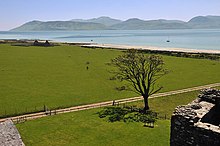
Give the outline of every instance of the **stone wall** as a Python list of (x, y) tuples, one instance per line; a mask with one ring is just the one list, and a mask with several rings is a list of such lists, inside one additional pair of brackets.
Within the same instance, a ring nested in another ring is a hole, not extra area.
[[(199, 97), (204, 97), (197, 99), (191, 103), (185, 106), (178, 106), (175, 110), (171, 118), (171, 128), (170, 145), (173, 146), (220, 146), (220, 129), (219, 125), (216, 125), (216, 123), (219, 123), (220, 119), (219, 118), (216, 122), (216, 118), (212, 116), (218, 114), (220, 114), (220, 111), (216, 111), (214, 110), (219, 110), (220, 105), (219, 104), (214, 102), (216, 100), (210, 100), (210, 96), (209, 95), (208, 101), (204, 99), (207, 90), (203, 90), (202, 95), (199, 95)], [(215, 120), (215, 124), (211, 124), (210, 125), (211, 122), (214, 118)], [(219, 89), (214, 91), (219, 91), (216, 93), (220, 93)], [(217, 96), (212, 96), (216, 99)]]
[(17, 129), (11, 120), (7, 120), (6, 122), (0, 123), (0, 146), (24, 146), (24, 143), (23, 143), (20, 135)]

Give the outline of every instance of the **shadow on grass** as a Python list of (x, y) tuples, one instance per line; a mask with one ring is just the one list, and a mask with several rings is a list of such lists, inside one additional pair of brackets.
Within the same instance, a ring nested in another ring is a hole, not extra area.
[(113, 122), (122, 121), (126, 123), (129, 122), (141, 122), (145, 125), (143, 126), (146, 127), (154, 128), (154, 123), (156, 122), (157, 118), (157, 113), (149, 110), (150, 111), (144, 112), (143, 109), (135, 107), (136, 106), (124, 106), (126, 107), (118, 106), (108, 106), (110, 107), (105, 107), (104, 109), (97, 113), (100, 118), (104, 118), (107, 119), (108, 122)]

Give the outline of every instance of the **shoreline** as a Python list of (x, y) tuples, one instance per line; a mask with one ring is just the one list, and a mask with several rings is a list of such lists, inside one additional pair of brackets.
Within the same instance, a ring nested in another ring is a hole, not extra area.
[(213, 54), (220, 54), (220, 50), (207, 50), (195, 49), (179, 48), (163, 47), (147, 46), (138, 46), (126, 45), (110, 44), (104, 44), (94, 43), (90, 43), (92, 44), (81, 45), (79, 46), (91, 48), (97, 47), (98, 48), (102, 48), (111, 49), (109, 48), (118, 49), (134, 49), (141, 50), (158, 51), (172, 52), (189, 53), (193, 53), (200, 54), (198, 53)]
[[(199, 49), (181, 48), (166, 47), (148, 46), (129, 45), (115, 44), (100, 43), (90, 42), (69, 42), (61, 41), (49, 40), (49, 42), (53, 43), (57, 43), (66, 44), (75, 45), (83, 47), (92, 48), (98, 48), (115, 49), (122, 49), (120, 50), (129, 49), (146, 50), (153, 51), (166, 52), (183, 53), (187, 53), (202, 54), (200, 53), (209, 54), (215, 54), (219, 55), (220, 54), (220, 50), (215, 50)], [(0, 39), (0, 43), (3, 42), (10, 42), (10, 41), (18, 43), (20, 42), (25, 43), (23, 42), (31, 43), (35, 41), (31, 39)], [(38, 39), (38, 41), (43, 42), (47, 40)]]

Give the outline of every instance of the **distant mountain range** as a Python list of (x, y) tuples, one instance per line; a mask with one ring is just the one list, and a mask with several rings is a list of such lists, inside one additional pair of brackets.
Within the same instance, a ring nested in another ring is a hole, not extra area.
[(142, 20), (135, 18), (129, 19), (125, 21), (109, 18), (111, 17), (102, 17), (85, 20), (83, 19), (73, 19), (69, 21), (49, 21), (45, 22), (39, 21), (31, 21), (9, 31), (61, 31), (82, 30), (149, 30), (170, 29), (215, 29), (220, 28), (220, 16), (199, 16), (192, 18), (190, 21), (186, 22), (178, 20), (167, 20), (163, 19), (155, 20), (147, 20), (149, 21)]
[(106, 26), (110, 26), (123, 22), (122, 20), (114, 19), (113, 19), (109, 17), (98, 17), (100, 18), (95, 18), (86, 20), (82, 19), (73, 19), (70, 21), (77, 22), (87, 22), (98, 23), (102, 24)]

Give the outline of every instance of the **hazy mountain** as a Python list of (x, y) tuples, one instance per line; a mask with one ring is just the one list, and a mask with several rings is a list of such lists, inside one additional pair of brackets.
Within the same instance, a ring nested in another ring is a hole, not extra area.
[(109, 17), (102, 17), (85, 20), (81, 19), (74, 19), (70, 21), (51, 21), (45, 22), (37, 21), (33, 21), (26, 23), (21, 26), (11, 30), (14, 31), (44, 31), (61, 30), (65, 31), (66, 30), (105, 30), (109, 29), (124, 30), (136, 30), (167, 29), (204, 29), (209, 28), (213, 29), (216, 28), (220, 28), (220, 16), (200, 16), (192, 18), (190, 21), (186, 22), (177, 20), (167, 20), (163, 19), (155, 20), (147, 20), (149, 21), (142, 20), (135, 18), (129, 19), (125, 21), (117, 20), (118, 19), (113, 19)]
[(134, 18), (112, 26), (112, 28), (116, 29), (129, 30), (134, 30), (136, 29), (141, 30), (158, 29), (179, 29), (188, 28), (188, 26), (184, 23), (186, 22), (175, 20), (166, 20), (162, 19), (158, 20), (154, 20), (146, 21), (135, 18)]
[(192, 18), (188, 23), (187, 23), (189, 27), (194, 28), (220, 28), (220, 16), (199, 16), (197, 17)]
[(26, 23), (21, 26), (11, 30), (12, 31), (47, 31), (60, 30), (64, 31), (71, 30), (93, 30), (108, 29), (105, 25), (97, 23), (87, 22), (82, 22), (64, 21), (50, 21), (46, 22), (36, 21), (32, 21), (27, 23)]
[(136, 29), (145, 27), (145, 21), (135, 18), (131, 18), (133, 19), (129, 19), (125, 21), (118, 24), (112, 25), (111, 28), (116, 29), (123, 29), (121, 30), (125, 29), (123, 30), (129, 29), (127, 30), (131, 29), (135, 29), (136, 27)]
[(133, 30), (137, 29), (141, 30), (158, 29), (209, 29), (215, 29), (220, 28), (220, 16), (198, 16), (191, 19), (191, 20), (187, 22), (176, 20), (166, 20), (162, 19), (156, 20), (152, 20), (146, 21), (134, 18), (135, 19), (130, 19), (128, 20), (112, 26), (110, 26), (114, 29)]
[(16, 30), (20, 31), (19, 30), (23, 31), (28, 30), (33, 30), (33, 29), (38, 27), (42, 22), (40, 21), (32, 21), (27, 23), (26, 23), (23, 25), (19, 27), (12, 29), (12, 31), (18, 31)]
[(113, 19), (109, 17), (106, 17), (102, 16), (104, 17), (95, 18), (86, 20), (82, 19), (73, 19), (70, 21), (81, 22), (90, 22), (103, 24), (107, 26), (111, 26), (122, 22), (122, 21), (117, 19)]

